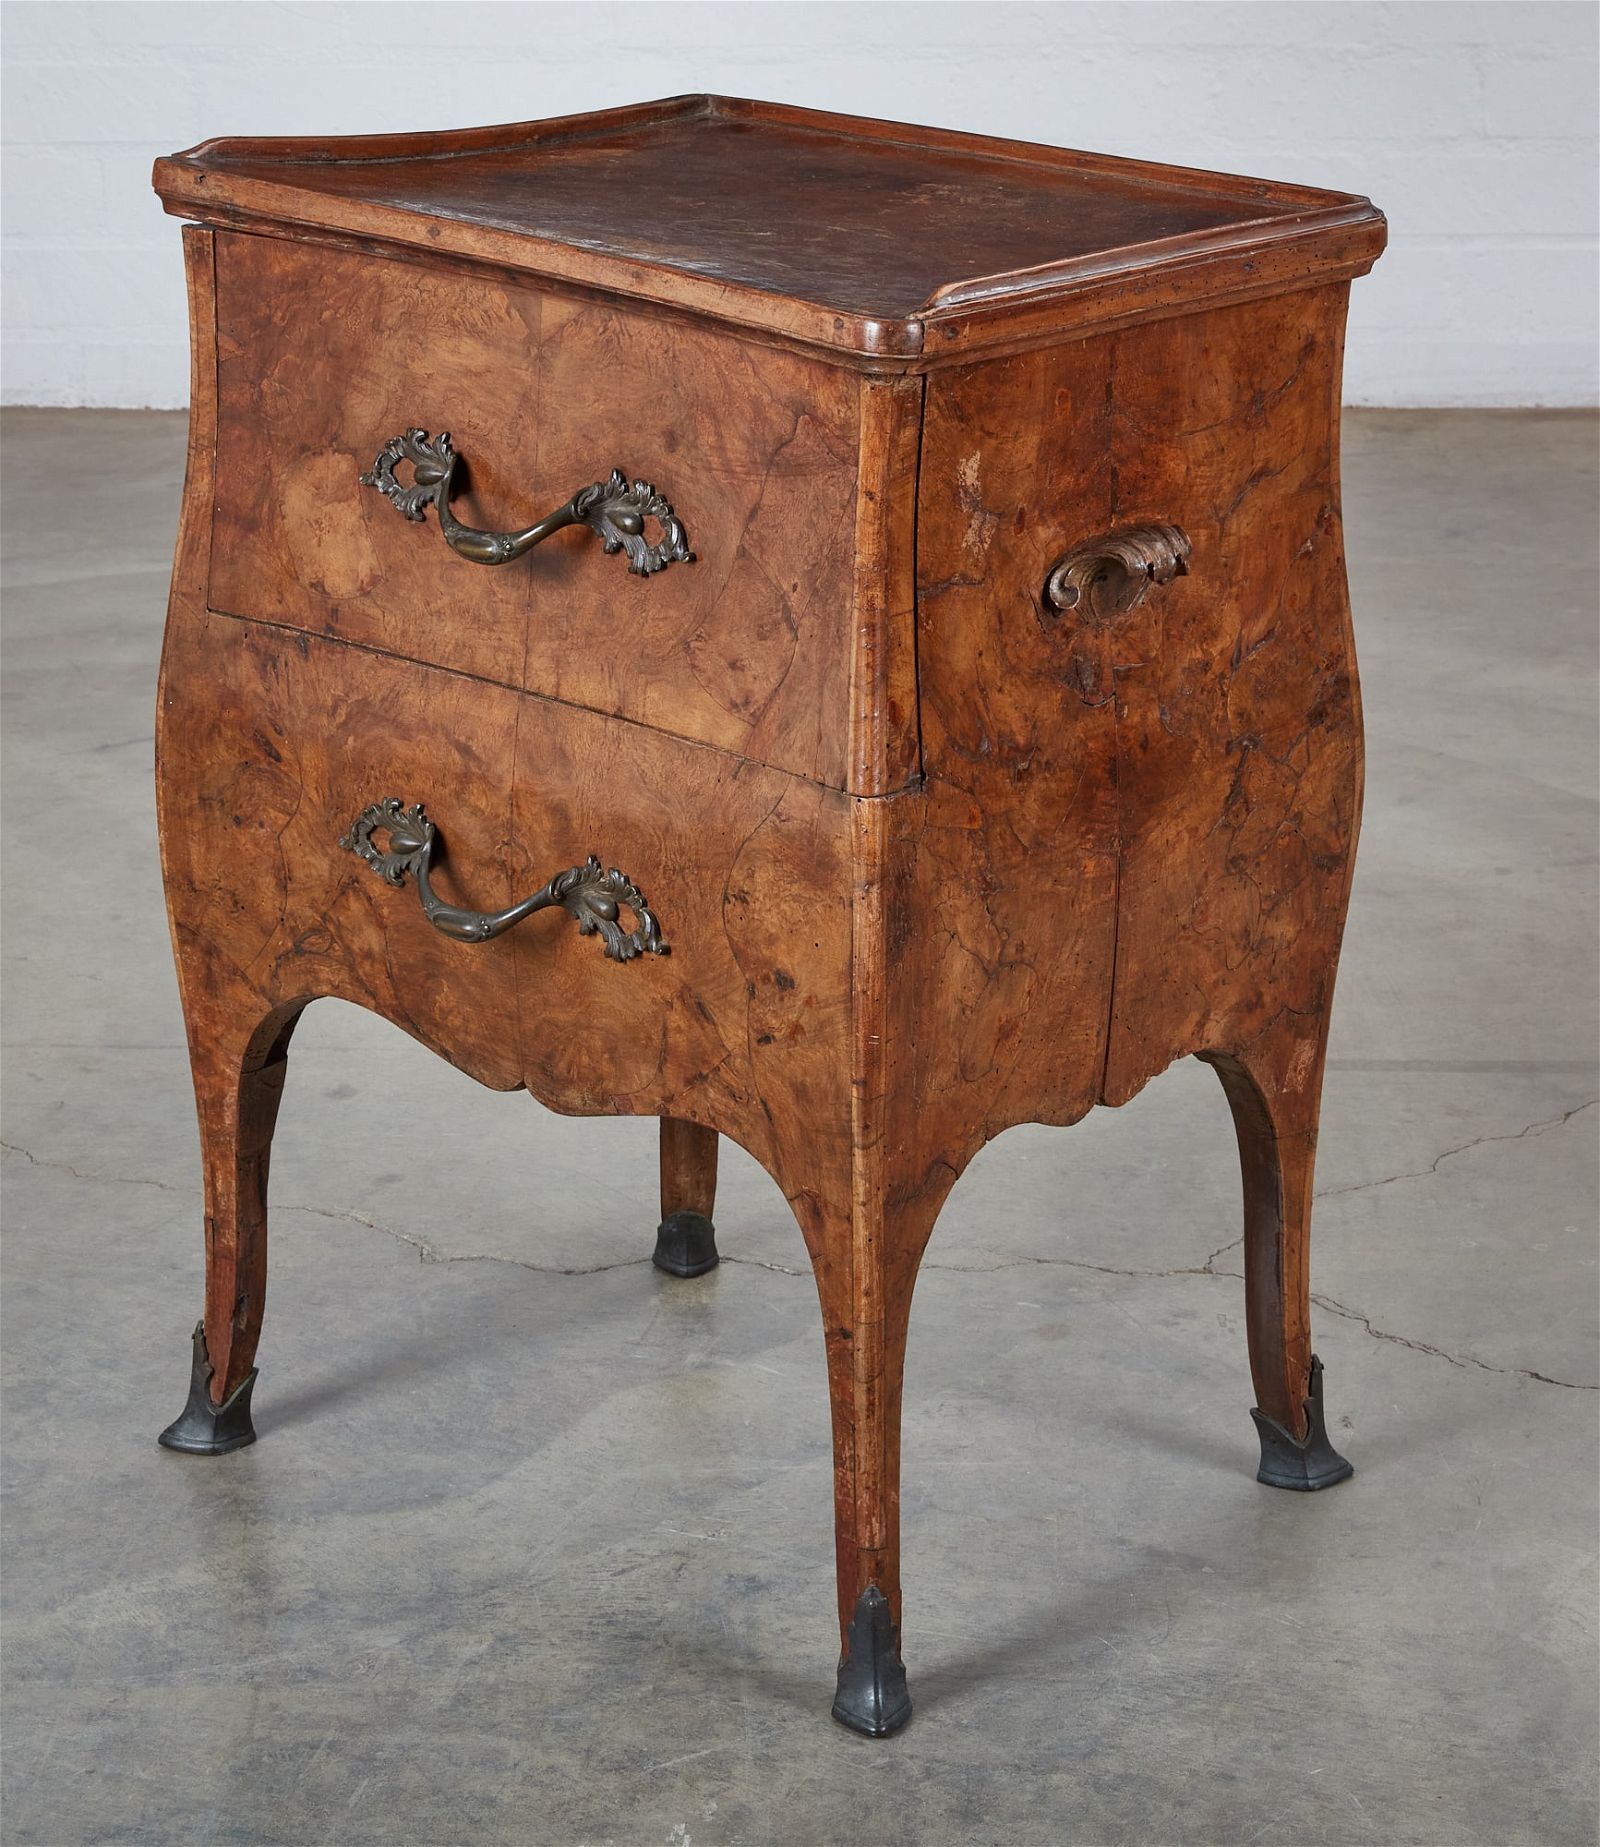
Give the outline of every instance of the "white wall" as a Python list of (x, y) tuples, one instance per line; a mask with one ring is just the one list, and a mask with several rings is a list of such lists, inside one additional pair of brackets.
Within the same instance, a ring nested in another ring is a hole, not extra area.
[(186, 401), (185, 313), (177, 235), (147, 187), (152, 158), (215, 134), (371, 132), (511, 121), (697, 90), (765, 97), (1366, 192), (1390, 215), (1392, 247), (1371, 278), (1355, 285), (1346, 383), (1351, 402), (1399, 405), (1585, 404), (1596, 400), (1596, 9), (1585, 0), (1130, 4), (618, 4), (209, 0), (189, 3), (9, 0), (4, 9), (4, 397), (7, 402), (173, 406)]

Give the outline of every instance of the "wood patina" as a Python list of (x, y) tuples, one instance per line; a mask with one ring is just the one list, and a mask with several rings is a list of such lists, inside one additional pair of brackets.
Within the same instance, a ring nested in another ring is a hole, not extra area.
[(1218, 1068), (1243, 1161), (1247, 1328), (1265, 1482), (1315, 1489), (1350, 1472), (1328, 1443), (1309, 1331), (1308, 1224), (1326, 1031), (1361, 804), (1361, 724), (1340, 531), (1337, 441), (1346, 288), (1382, 251), (1383, 217), (1354, 196), (702, 95), (513, 128), (337, 141), (218, 140), (156, 164), (155, 187), (184, 227), (194, 350), (189, 462), (158, 702), (161, 845), (204, 1153), (206, 1289), (187, 1409), (162, 1440), (204, 1454), (247, 1444), (265, 1281), (268, 1152), (294, 1024), (310, 1000), (335, 995), (380, 1013), (483, 1082), (570, 1112), (662, 1118), (660, 1267), (685, 1278), (712, 1267), (717, 1137), (737, 1139), (781, 1185), (803, 1232), (820, 1294), (833, 1418), (841, 1666), (834, 1715), (879, 1736), (911, 1714), (900, 1650), (899, 1407), (912, 1285), (938, 1210), (976, 1151), (1014, 1123), (1069, 1124), (1191, 1054)]

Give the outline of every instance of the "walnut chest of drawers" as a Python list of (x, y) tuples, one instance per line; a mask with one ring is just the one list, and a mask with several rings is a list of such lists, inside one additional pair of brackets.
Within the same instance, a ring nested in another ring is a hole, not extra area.
[(1337, 437), (1346, 288), (1382, 250), (1384, 220), (1363, 198), (722, 98), (692, 98), (518, 127), (347, 141), (219, 140), (157, 164), (155, 186), (185, 227), (194, 357), (190, 457), (159, 694), (159, 825), (204, 1152), (206, 1287), (186, 1409), (162, 1442), (210, 1455), (246, 1445), (264, 1288), (268, 1154), (293, 1025), (311, 999), (335, 995), (379, 1012), (485, 1083), (570, 1112), (662, 1118), (661, 1268), (689, 1277), (711, 1267), (717, 1137), (734, 1137), (782, 1186), (814, 1262), (832, 1393), (841, 1663), (834, 1716), (876, 1736), (910, 1716), (899, 1629), (900, 1386), (913, 1280), (940, 1205), (977, 1150), (1014, 1123), (1068, 1124), (1192, 1053), (1216, 1066), (1233, 1109), (1243, 1161), (1247, 1321), (1263, 1482), (1316, 1489), (1350, 1473), (1328, 1444), (1308, 1326), (1308, 1214), (1327, 1021), (1359, 817), (1362, 740), (1340, 533)]

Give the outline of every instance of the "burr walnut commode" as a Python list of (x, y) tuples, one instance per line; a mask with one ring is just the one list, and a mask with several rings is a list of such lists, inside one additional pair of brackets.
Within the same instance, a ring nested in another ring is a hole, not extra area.
[(206, 1292), (187, 1409), (162, 1442), (206, 1454), (247, 1444), (265, 1276), (267, 1159), (292, 1029), (309, 1000), (335, 995), (379, 1012), (480, 1080), (568, 1112), (662, 1118), (660, 1267), (687, 1277), (711, 1267), (717, 1136), (738, 1140), (780, 1184), (805, 1235), (821, 1300), (833, 1420), (841, 1663), (834, 1715), (863, 1733), (893, 1732), (911, 1713), (899, 1648), (899, 1425), (912, 1282), (940, 1205), (976, 1151), (1013, 1123), (1069, 1124), (1192, 1053), (1218, 1069), (1243, 1151), (1247, 1331), (1266, 1483), (1317, 1489), (1350, 1473), (1328, 1444), (1308, 1326), (1308, 1214), (1326, 1031), (1361, 800), (1361, 730), (1341, 543), (1336, 437), (1347, 286), (1382, 250), (1384, 221), (1364, 198), (703, 95), (520, 127), (342, 141), (219, 140), (157, 164), (154, 185), (184, 228), (194, 349), (190, 457), (159, 694), (160, 837), (205, 1158)]

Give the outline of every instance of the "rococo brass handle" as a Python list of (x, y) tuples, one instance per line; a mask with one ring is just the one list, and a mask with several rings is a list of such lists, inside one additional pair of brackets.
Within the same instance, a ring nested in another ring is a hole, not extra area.
[[(475, 912), (446, 903), (432, 890), (428, 872), (435, 847), (443, 844), (420, 804), (409, 808), (396, 798), (386, 798), (364, 809), (341, 839), (340, 847), (358, 854), (391, 885), (402, 886), (407, 872), (414, 874), (424, 916), (440, 932), (462, 942), (490, 941), (537, 911), (560, 905), (577, 919), (580, 935), (601, 934), (607, 958), (625, 962), (642, 953), (667, 954), (657, 921), (636, 886), (616, 868), (605, 869), (592, 854), (584, 864), (558, 873), (533, 895), (499, 912)], [(636, 928), (625, 932), (618, 923), (621, 905), (633, 912)], [(387, 848), (380, 848), (372, 837), (376, 831), (387, 836)]]
[(1186, 573), (1192, 547), (1187, 535), (1176, 525), (1155, 523), (1121, 528), (1080, 543), (1060, 558), (1045, 581), (1044, 602), (1053, 614), (1079, 613), (1103, 619), (1123, 614), (1137, 606), (1152, 589)]
[[(627, 551), (630, 572), (647, 577), (673, 563), (693, 560), (684, 529), (668, 502), (647, 483), (629, 481), (616, 469), (607, 480), (580, 488), (567, 503), (535, 524), (519, 531), (493, 532), (470, 528), (454, 518), (449, 505), (458, 461), (448, 432), (431, 439), (425, 431), (414, 427), (385, 444), (360, 482), (383, 493), (409, 521), (423, 522), (427, 506), (433, 505), (445, 540), (458, 555), (482, 565), (501, 565), (517, 558), (558, 531), (573, 525), (586, 525), (600, 537), (606, 554)], [(402, 485), (394, 471), (402, 461), (411, 467), (411, 485)], [(654, 543), (645, 538), (645, 521), (654, 519), (661, 535)]]

